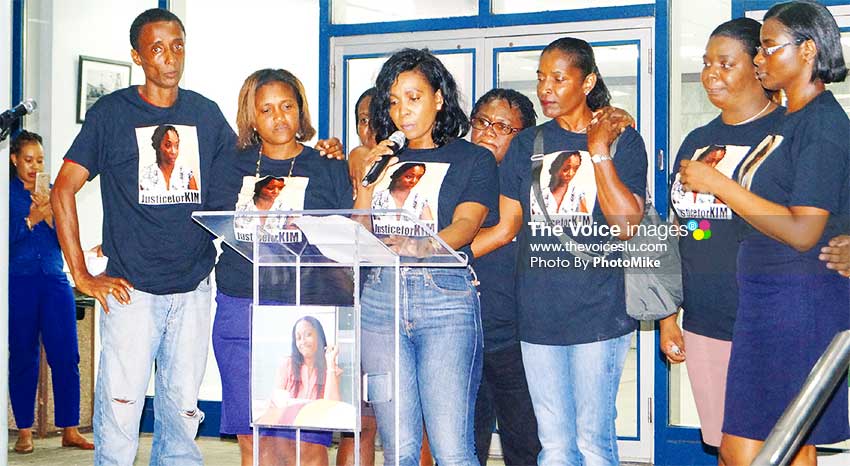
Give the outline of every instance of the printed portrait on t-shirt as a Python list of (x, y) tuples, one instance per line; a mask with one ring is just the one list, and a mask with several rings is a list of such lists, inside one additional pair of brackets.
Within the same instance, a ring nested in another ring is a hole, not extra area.
[[(448, 171), (450, 164), (434, 162), (401, 162), (390, 167), (386, 175), (375, 188), (371, 209), (404, 209), (414, 218), (434, 232), (437, 228), (439, 192), (443, 179)], [(399, 215), (375, 215), (373, 219), (373, 230), (375, 234), (384, 235), (417, 236), (426, 236), (426, 232), (412, 220)]]
[(554, 222), (575, 222), (582, 223), (590, 220), (596, 201), (596, 186), (592, 164), (589, 155), (586, 151), (573, 150), (565, 150), (544, 155), (539, 180), (543, 206), (538, 201), (534, 186), (532, 186), (530, 198), (531, 202), (530, 211), (532, 216), (542, 216), (544, 207), (546, 212)]
[(305, 193), (309, 181), (308, 177), (279, 177), (265, 176), (258, 178), (254, 176), (245, 176), (243, 180), (242, 187), (238, 195), (235, 207), (234, 226), (235, 237), (239, 241), (253, 241), (255, 233), (260, 232), (259, 242), (266, 243), (289, 243), (301, 241), (301, 231), (293, 224), (294, 216), (277, 214), (263, 215), (259, 214), (247, 215), (238, 215), (242, 213), (257, 212), (303, 210)]
[(760, 142), (752, 152), (748, 154), (742, 163), (738, 175), (738, 181), (741, 186), (751, 191), (752, 181), (758, 170), (773, 152), (782, 144), (783, 136), (779, 135), (768, 135), (765, 139)]
[(161, 205), (191, 203), (201, 204), (201, 189), (199, 148), (196, 128), (192, 126), (164, 124), (136, 129), (139, 157), (139, 203), (147, 205)]
[(257, 425), (333, 429), (352, 429), (355, 423), (354, 384), (360, 381), (359, 372), (352, 371), (354, 355), (353, 339), (344, 337), (354, 332), (347, 322), (353, 322), (353, 308), (324, 306), (275, 306), (261, 305), (253, 309), (251, 368), (251, 419)]
[[(686, 191), (682, 185), (678, 173), (671, 188), (671, 201), (674, 208), (680, 218), (692, 218), (728, 220), (732, 218), (732, 211), (721, 199), (717, 198), (714, 194)], [(705, 163), (715, 168), (727, 177), (732, 178), (736, 168), (749, 150), (749, 146), (721, 145), (713, 144), (709, 146), (698, 148), (690, 159)]]

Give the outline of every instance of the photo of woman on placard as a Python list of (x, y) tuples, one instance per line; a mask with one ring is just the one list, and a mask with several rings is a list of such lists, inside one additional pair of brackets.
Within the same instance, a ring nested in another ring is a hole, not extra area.
[(377, 192), (374, 197), (372, 203), (372, 209), (403, 209), (412, 213), (416, 218), (424, 220), (434, 220), (427, 198), (419, 192), (412, 192), (426, 172), (426, 165), (422, 163), (403, 163), (390, 176), (391, 180), (388, 189)]
[(574, 179), (582, 163), (580, 151), (564, 151), (557, 155), (549, 169), (550, 178), (549, 185), (542, 190), (545, 207), (549, 214), (588, 213), (584, 192), (575, 183), (571, 183)]
[(338, 364), (338, 347), (328, 344), (324, 330), (320, 322), (313, 316), (305, 316), (296, 321), (292, 329), (291, 354), (283, 362), (279, 368), (276, 377), (272, 405), (278, 407), (286, 407), (293, 400), (313, 400), (317, 399), (340, 400), (339, 382), (342, 371)]
[(160, 125), (155, 129), (151, 139), (151, 144), (156, 154), (156, 163), (145, 167), (140, 175), (140, 191), (172, 191), (199, 190), (198, 185), (192, 170), (176, 163), (179, 156), (180, 135), (173, 125)]

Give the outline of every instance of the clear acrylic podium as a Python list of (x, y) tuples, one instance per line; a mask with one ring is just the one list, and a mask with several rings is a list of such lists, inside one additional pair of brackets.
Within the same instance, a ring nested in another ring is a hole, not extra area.
[[(194, 212), (193, 219), (253, 264), (253, 301), (251, 332), (251, 417), (254, 430), (254, 465), (282, 465), (284, 456), (294, 457), (297, 465), (301, 465), (300, 441), (327, 438), (334, 432), (354, 432), (354, 466), (360, 466), (361, 402), (384, 403), (399, 399), (399, 277), (406, 267), (461, 267), (467, 264), (466, 258), (446, 245), (435, 233), (435, 221), (419, 219), (402, 210), (308, 210), (286, 211)], [(393, 373), (361, 373), (360, 295), (362, 268), (386, 268), (380, 272), (395, 277), (395, 310), (393, 348)], [(399, 410), (394, 410), (395, 439), (399, 439)]]

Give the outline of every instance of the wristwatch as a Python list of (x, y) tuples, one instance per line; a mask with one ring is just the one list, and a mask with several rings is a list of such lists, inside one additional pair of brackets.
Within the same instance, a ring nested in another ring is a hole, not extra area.
[(608, 161), (614, 160), (613, 159), (610, 155), (596, 154), (590, 157), (592, 163), (597, 164), (607, 160)]

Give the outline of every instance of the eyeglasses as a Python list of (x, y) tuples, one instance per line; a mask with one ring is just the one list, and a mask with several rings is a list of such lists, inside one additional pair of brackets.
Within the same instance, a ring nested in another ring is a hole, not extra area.
[(798, 45), (805, 41), (805, 39), (795, 39), (795, 40), (781, 44), (769, 47), (757, 46), (757, 53), (761, 53), (766, 57), (770, 56), (776, 53), (783, 48), (790, 45)]
[(502, 122), (492, 122), (480, 117), (473, 117), (471, 120), (471, 124), (474, 129), (480, 130), (484, 130), (489, 127), (492, 127), (497, 134), (508, 135), (521, 131), (520, 130)]

